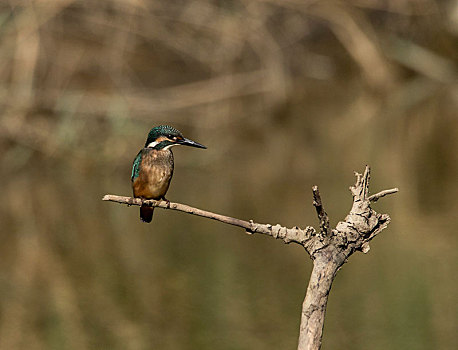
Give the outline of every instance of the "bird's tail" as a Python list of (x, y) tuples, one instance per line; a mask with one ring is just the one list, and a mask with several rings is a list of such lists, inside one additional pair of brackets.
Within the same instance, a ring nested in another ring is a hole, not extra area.
[(154, 207), (146, 206), (141, 206), (140, 209), (140, 217), (142, 221), (146, 223), (150, 223), (152, 220), (153, 215), (154, 211)]

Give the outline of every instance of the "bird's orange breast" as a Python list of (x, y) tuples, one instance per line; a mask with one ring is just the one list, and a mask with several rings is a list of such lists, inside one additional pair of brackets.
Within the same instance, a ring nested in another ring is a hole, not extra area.
[(154, 151), (146, 150), (142, 156), (139, 175), (132, 183), (134, 197), (139, 197), (147, 199), (160, 199), (166, 195), (173, 173), (173, 154), (169, 151)]

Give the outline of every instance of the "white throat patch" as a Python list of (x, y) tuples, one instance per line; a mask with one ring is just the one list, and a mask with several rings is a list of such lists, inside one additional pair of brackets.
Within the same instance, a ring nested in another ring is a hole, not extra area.
[[(160, 142), (154, 141), (150, 143), (147, 146), (147, 148), (153, 148), (159, 144)], [(165, 147), (161, 149), (163, 150), (166, 150), (174, 146), (176, 146), (179, 144), (172, 144)], [(160, 141), (162, 142), (164, 141)]]
[(169, 145), (163, 148), (163, 150), (166, 150), (170, 148), (179, 145), (177, 144), (173, 144)]

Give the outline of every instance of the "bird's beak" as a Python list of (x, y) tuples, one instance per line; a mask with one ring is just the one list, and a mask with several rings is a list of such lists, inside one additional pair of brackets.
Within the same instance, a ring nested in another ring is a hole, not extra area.
[(177, 142), (180, 143), (178, 144), (194, 147), (199, 148), (206, 149), (207, 147), (201, 144), (196, 142), (185, 138)]

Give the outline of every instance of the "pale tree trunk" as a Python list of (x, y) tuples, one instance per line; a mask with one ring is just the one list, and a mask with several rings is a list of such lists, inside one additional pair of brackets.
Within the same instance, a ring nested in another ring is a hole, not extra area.
[(322, 252), (315, 260), (302, 308), (300, 329), (298, 349), (303, 350), (320, 349), (326, 309), (329, 294), (333, 281), (339, 267), (343, 262), (338, 263), (334, 261), (334, 257), (326, 252)]

